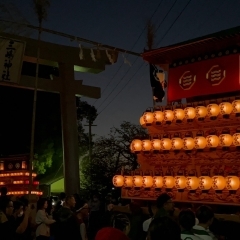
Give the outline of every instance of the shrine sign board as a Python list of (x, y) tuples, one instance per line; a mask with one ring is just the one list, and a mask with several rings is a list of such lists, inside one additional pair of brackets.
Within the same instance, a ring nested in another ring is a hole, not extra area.
[(12, 83), (18, 83), (20, 79), (23, 59), (25, 48), (25, 42), (17, 40), (9, 39), (2, 37), (0, 37), (0, 81), (2, 81)]
[(223, 93), (232, 92), (240, 90), (240, 81), (239, 76), (240, 66), (240, 58), (239, 54), (233, 54), (227, 56), (206, 60), (189, 64), (183, 65), (169, 69), (168, 88), (168, 101), (170, 102), (182, 99), (183, 98), (190, 98), (196, 96), (201, 96), (206, 95)]

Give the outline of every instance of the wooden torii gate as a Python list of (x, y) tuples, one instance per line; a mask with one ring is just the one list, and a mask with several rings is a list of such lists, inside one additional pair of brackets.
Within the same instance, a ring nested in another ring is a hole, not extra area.
[[(83, 53), (84, 59), (80, 61), (79, 52), (80, 48), (60, 45), (42, 41), (40, 44), (40, 55), (39, 64), (42, 65), (55, 67), (59, 72), (59, 77), (53, 76), (52, 80), (39, 77), (38, 80), (38, 91), (44, 91), (58, 93), (60, 94), (62, 125), (63, 160), (64, 166), (64, 178), (65, 192), (68, 194), (79, 193), (80, 188), (79, 171), (79, 159), (78, 138), (76, 104), (76, 96), (84, 96), (97, 99), (100, 98), (100, 88), (84, 85), (82, 80), (75, 81), (74, 71), (96, 73), (98, 73), (105, 70), (106, 65), (111, 64), (110, 61), (109, 56), (111, 56), (115, 63), (117, 61), (118, 53), (113, 51), (95, 50), (96, 57), (96, 61), (93, 61), (90, 49), (82, 49)], [(23, 58), (23, 63), (31, 63), (36, 64), (37, 60), (37, 53), (38, 41), (33, 39), (12, 35), (4, 33), (0, 33), (0, 36), (10, 39), (25, 42), (26, 46)], [(0, 85), (34, 90), (35, 84), (35, 77), (24, 75), (22, 73), (18, 82), (15, 83), (4, 81), (0, 77)]]

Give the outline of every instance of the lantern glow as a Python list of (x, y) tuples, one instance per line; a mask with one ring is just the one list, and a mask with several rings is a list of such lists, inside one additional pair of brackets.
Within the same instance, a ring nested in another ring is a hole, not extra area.
[(151, 188), (153, 186), (154, 182), (153, 181), (153, 177), (151, 176), (143, 176), (143, 187), (146, 188)]
[(162, 140), (161, 138), (161, 146), (162, 150), (167, 151), (171, 149), (172, 147), (172, 143), (171, 139), (167, 138), (163, 138)]
[(219, 104), (220, 112), (221, 115), (226, 116), (230, 115), (233, 110), (233, 107), (231, 103), (227, 102), (221, 102), (223, 103)]
[(133, 176), (133, 185), (135, 188), (139, 188), (143, 186), (143, 177), (141, 176)]
[(240, 133), (235, 133), (233, 136), (233, 145), (238, 146), (240, 146)]
[(124, 177), (121, 175), (116, 175), (114, 176), (112, 181), (114, 186), (117, 187), (122, 187), (124, 184)]
[(159, 139), (154, 139), (150, 142), (152, 143), (152, 148), (153, 152), (159, 152), (161, 149), (161, 140)]
[(144, 117), (142, 115), (140, 118), (140, 125), (144, 128), (146, 128), (146, 124), (144, 120)]
[(164, 113), (164, 120), (165, 122), (170, 123), (172, 122), (174, 118), (174, 114), (172, 110), (166, 110), (162, 113)]
[(237, 115), (235, 116), (239, 116), (240, 112), (240, 100), (236, 100), (232, 102), (233, 110), (233, 112)]
[(181, 138), (175, 137), (177, 138), (172, 138), (171, 142), (172, 140), (172, 149), (175, 150), (179, 150), (183, 148), (183, 140)]
[(178, 189), (184, 189), (186, 186), (186, 177), (184, 176), (176, 176), (175, 179), (175, 187)]
[(174, 111), (174, 118), (178, 124), (179, 123), (182, 122), (183, 118), (184, 120), (185, 114), (184, 110), (180, 108), (176, 108)]
[(219, 145), (224, 147), (228, 147), (232, 145), (233, 141), (233, 137), (229, 134), (221, 134), (219, 137)]
[(199, 178), (198, 178), (195, 176), (188, 176), (186, 180), (186, 188), (189, 190), (196, 190), (199, 186)]
[(148, 152), (152, 150), (152, 142), (149, 140), (142, 140), (142, 151), (144, 152)]
[(212, 186), (212, 178), (208, 176), (203, 176), (199, 177), (199, 189), (204, 190), (209, 190)]
[(185, 117), (185, 118), (189, 120), (193, 120), (194, 119), (196, 115), (195, 108), (191, 107), (188, 107), (184, 109)]
[(216, 119), (220, 112), (220, 110), (219, 105), (212, 103), (214, 104), (209, 104), (207, 107), (208, 117), (209, 115), (210, 119)]
[(133, 177), (131, 176), (124, 176), (124, 187), (129, 188), (133, 187)]
[(162, 188), (163, 186), (163, 177), (161, 176), (154, 176), (153, 179), (154, 185), (152, 185), (156, 188)]
[(225, 188), (226, 184), (226, 179), (222, 176), (215, 176), (213, 177), (212, 178), (212, 188), (215, 190), (223, 190)]
[(186, 150), (192, 150), (194, 148), (195, 144), (194, 139), (190, 137), (186, 137), (184, 138), (183, 139), (183, 149)]
[(215, 135), (210, 135), (206, 137), (207, 145), (207, 147), (211, 148), (215, 148), (218, 147), (219, 143), (219, 137)]
[(146, 125), (147, 126), (151, 126), (154, 120), (154, 116), (152, 112), (145, 112), (143, 115), (143, 119)]
[(206, 138), (202, 136), (198, 136), (194, 138), (195, 148), (198, 149), (204, 149), (206, 147), (207, 143)]
[(0, 171), (3, 171), (4, 169), (4, 162), (0, 162)]
[(131, 152), (136, 153), (140, 152), (142, 149), (142, 141), (138, 139), (134, 139), (131, 144), (130, 147)]
[(154, 111), (153, 115), (154, 117), (154, 123), (157, 125), (159, 125), (163, 122), (164, 118), (164, 113), (161, 111)]
[(229, 190), (238, 190), (240, 185), (240, 182), (238, 177), (236, 176), (227, 176), (226, 179), (226, 188)]
[(199, 120), (204, 119), (207, 115), (208, 111), (207, 113), (207, 108), (204, 106), (197, 106), (195, 109), (196, 114), (196, 118)]
[(175, 181), (174, 177), (170, 176), (164, 176), (163, 179), (163, 187), (166, 188), (173, 188), (175, 185)]

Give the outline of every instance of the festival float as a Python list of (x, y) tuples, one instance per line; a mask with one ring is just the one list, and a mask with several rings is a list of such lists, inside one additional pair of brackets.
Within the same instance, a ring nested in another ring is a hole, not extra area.
[(156, 102), (153, 108), (147, 109), (140, 118), (141, 127), (146, 128), (149, 135), (149, 139), (134, 139), (131, 144), (130, 149), (137, 157), (139, 168), (128, 174), (124, 172), (113, 177), (113, 186), (121, 188), (123, 198), (146, 200), (155, 200), (161, 193), (166, 192), (171, 195), (174, 201), (178, 202), (240, 205), (240, 54), (240, 29), (239, 27), (186, 42), (148, 51), (142, 54), (143, 59), (155, 68), (153, 75), (158, 77), (156, 82), (162, 86), (164, 78), (167, 82), (167, 106), (161, 106)]
[[(29, 195), (29, 183), (30, 185), (29, 178), (29, 156), (23, 155), (16, 155), (3, 158), (5, 157), (0, 158), (0, 187), (6, 187), (8, 191), (8, 195), (20, 196)], [(42, 192), (38, 190), (39, 184), (39, 182), (34, 180), (36, 178), (37, 174), (33, 172), (32, 175), (32, 180), (31, 195), (34, 196), (42, 195)]]

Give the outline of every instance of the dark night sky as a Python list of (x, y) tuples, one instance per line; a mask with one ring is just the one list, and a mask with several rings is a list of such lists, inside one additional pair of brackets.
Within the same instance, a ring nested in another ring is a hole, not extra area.
[[(48, 13), (48, 19), (44, 23), (44, 27), (118, 47), (138, 52), (142, 52), (146, 42), (146, 32), (144, 29), (147, 21), (153, 16), (152, 21), (158, 28), (156, 35), (156, 39), (157, 47), (165, 46), (240, 25), (239, 11), (240, 7), (240, 0), (139, 0), (51, 0), (51, 6)], [(152, 104), (151, 89), (149, 83), (149, 76), (147, 64), (143, 63), (142, 59), (131, 56), (126, 56), (128, 60), (132, 63), (131, 67), (123, 62), (122, 54), (120, 54), (117, 64), (107, 67), (105, 71), (99, 74), (93, 74), (81, 73), (76, 74), (76, 79), (82, 79), (84, 84), (101, 87), (102, 89), (102, 98), (96, 101), (91, 99), (86, 99), (90, 104), (94, 104), (100, 113), (96, 123), (98, 126), (92, 130), (98, 135), (104, 135), (108, 133), (110, 127), (117, 126), (124, 120), (138, 123), (140, 116), (144, 110)], [(1, 116), (5, 116), (10, 119), (9, 124), (14, 116), (19, 110), (18, 105), (25, 105), (25, 114), (21, 113), (21, 120), (14, 119), (19, 123), (22, 121), (26, 123), (31, 123), (31, 115), (27, 109), (31, 108), (31, 101), (15, 97), (14, 92), (11, 93), (15, 101), (7, 96), (0, 96)], [(32, 0), (14, 0), (10, 2), (13, 2), (19, 10), (24, 18), (32, 24), (37, 25), (37, 20), (32, 7)], [(44, 40), (61, 44), (74, 46), (78, 47), (78, 42), (72, 42), (68, 39), (44, 33), (43, 38)], [(19, 135), (24, 131), (20, 128), (11, 131), (8, 138), (14, 138), (13, 133)], [(4, 101), (11, 101), (14, 111), (4, 108)], [(4, 134), (6, 128), (1, 126), (1, 130), (0, 134)], [(13, 16), (12, 19), (19, 20), (19, 15)], [(10, 0), (2, 0), (9, 4)], [(33, 32), (32, 37), (36, 37), (36, 33)], [(23, 93), (18, 96), (24, 96)]]

